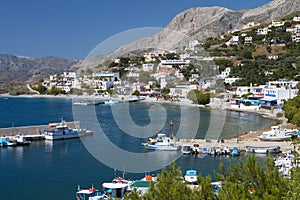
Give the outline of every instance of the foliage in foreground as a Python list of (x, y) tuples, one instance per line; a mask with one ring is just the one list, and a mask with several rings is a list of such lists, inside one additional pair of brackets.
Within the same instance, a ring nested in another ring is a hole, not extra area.
[(285, 112), (285, 117), (289, 120), (287, 121), (298, 126), (300, 126), (300, 95), (299, 95), (294, 98), (289, 100), (284, 103), (283, 109)]
[(158, 176), (159, 181), (156, 185), (152, 184), (150, 188), (144, 196), (143, 196), (136, 190), (131, 193), (126, 195), (125, 199), (136, 200), (158, 200), (163, 199), (167, 200), (180, 199), (198, 200), (199, 199), (209, 200), (213, 199), (228, 200), (251, 199), (261, 199), (270, 200), (285, 199), (294, 200), (298, 199), (300, 193), (299, 189), (300, 185), (300, 173), (299, 169), (293, 169), (291, 175), (291, 179), (284, 178), (273, 165), (273, 159), (270, 157), (262, 164), (255, 160), (254, 156), (250, 155), (244, 163), (241, 159), (235, 163), (231, 163), (227, 170), (223, 164), (220, 165), (220, 173), (216, 174), (217, 180), (222, 181), (222, 189), (220, 189), (217, 196), (213, 191), (211, 187), (211, 179), (209, 176), (205, 178), (199, 174), (198, 179), (198, 187), (192, 189), (183, 181), (180, 169), (175, 163), (170, 166), (168, 172), (165, 168)]

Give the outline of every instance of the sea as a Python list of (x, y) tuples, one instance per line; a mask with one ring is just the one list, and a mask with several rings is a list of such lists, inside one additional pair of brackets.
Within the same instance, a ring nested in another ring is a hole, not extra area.
[[(274, 121), (260, 116), (246, 113), (204, 109), (174, 104), (159, 104), (147, 102), (135, 102), (126, 104), (118, 103), (115, 110), (112, 105), (104, 104), (93, 106), (74, 105), (74, 98), (46, 98), (0, 97), (0, 128), (36, 125), (44, 125), (55, 122), (60, 122), (62, 118), (66, 121), (80, 120), (81, 128), (91, 129), (95, 133), (85, 139), (75, 139), (56, 141), (33, 141), (30, 146), (6, 147), (0, 148), (0, 177), (1, 199), (11, 200), (15, 199), (46, 200), (70, 200), (75, 199), (75, 194), (78, 188), (88, 188), (92, 186), (101, 190), (102, 183), (111, 181), (114, 177), (119, 176), (134, 180), (140, 179), (146, 175), (155, 175), (171, 163), (166, 157), (167, 153), (161, 153), (150, 163), (143, 163), (135, 157), (140, 159), (139, 154), (146, 155), (154, 152), (145, 150), (141, 144), (146, 141), (147, 136), (155, 135), (158, 131), (163, 133), (183, 136), (186, 136), (177, 132), (193, 132), (186, 135), (189, 139), (209, 139), (210, 137), (207, 133), (212, 133), (220, 139), (227, 139), (235, 136), (239, 133), (262, 129), (273, 125)], [(211, 176), (213, 180), (221, 162), (227, 166), (232, 162), (236, 162), (240, 157), (208, 156), (190, 156), (177, 154), (174, 161), (181, 169), (183, 173), (188, 169), (195, 169), (204, 176)], [(97, 128), (101, 129), (105, 143), (95, 144), (95, 136), (98, 132)], [(113, 147), (119, 151), (105, 149)], [(99, 122), (97, 126), (90, 121)], [(92, 114), (97, 119), (91, 119)], [(136, 135), (141, 132), (141, 137)], [(122, 109), (127, 108), (128, 112)], [(213, 127), (222, 127), (217, 129)]]

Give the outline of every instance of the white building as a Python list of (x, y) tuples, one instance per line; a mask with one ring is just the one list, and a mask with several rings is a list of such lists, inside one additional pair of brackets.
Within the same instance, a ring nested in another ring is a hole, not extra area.
[(233, 77), (231, 78), (225, 78), (224, 82), (227, 84), (231, 85), (235, 82), (241, 80), (242, 80), (242, 78), (236, 77), (237, 78)]
[(257, 35), (267, 35), (269, 31), (269, 29), (267, 26), (266, 28), (258, 29), (256, 32)]
[(263, 89), (264, 97), (262, 100), (273, 100), (277, 101), (277, 105), (281, 106), (285, 103), (283, 102), (293, 98), (297, 96), (298, 90), (299, 89), (290, 89), (278, 88), (272, 87), (274, 88), (265, 88)]
[(232, 68), (228, 67), (226, 68), (225, 69), (225, 70), (221, 72), (221, 75), (220, 73), (219, 78), (223, 79), (227, 78), (230, 74), (231, 73), (231, 69)]
[(109, 72), (103, 71), (105, 72), (96, 72), (92, 74), (93, 78), (97, 78), (101, 80), (110, 81), (115, 81), (120, 80), (120, 78), (119, 73)]
[(253, 40), (254, 39), (250, 36), (251, 37), (245, 37), (244, 45), (245, 44), (252, 44)]
[(284, 26), (284, 23), (286, 22), (279, 20), (272, 20), (272, 24), (269, 26), (273, 27), (277, 27)]
[(277, 81), (269, 81), (267, 84), (268, 87), (275, 87), (288, 89), (289, 88), (295, 89), (297, 88), (297, 84), (300, 82), (296, 81), (288, 81), (284, 79), (281, 79)]
[(300, 17), (296, 16), (293, 18), (293, 21), (298, 22), (300, 22)]
[(238, 45), (239, 43), (239, 36), (232, 36), (232, 37), (227, 43), (226, 41), (226, 45)]
[(153, 71), (154, 65), (153, 63), (145, 63), (147, 64), (143, 64), (143, 71)]
[(188, 93), (192, 90), (196, 90), (197, 88), (197, 86), (195, 85), (179, 85), (174, 88), (170, 88), (170, 92), (169, 95), (173, 96), (177, 96), (181, 98), (186, 98)]
[(179, 60), (173, 59), (175, 60), (161, 60), (161, 64), (164, 65), (186, 65), (190, 64), (190, 60)]

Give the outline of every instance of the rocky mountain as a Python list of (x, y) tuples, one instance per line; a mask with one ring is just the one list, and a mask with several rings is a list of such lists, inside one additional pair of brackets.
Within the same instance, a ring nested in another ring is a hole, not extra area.
[(40, 78), (47, 77), (51, 74), (60, 73), (68, 69), (77, 62), (55, 57), (51, 57), (51, 56), (33, 59), (34, 58), (30, 58), (18, 56), (4, 54), (0, 54), (0, 83), (4, 83), (12, 81), (18, 81), (23, 82), (31, 80), (36, 80)]
[(112, 59), (125, 55), (134, 50), (150, 48), (166, 50), (174, 50), (181, 46), (186, 46), (188, 41), (196, 39), (201, 41), (209, 37), (215, 37), (219, 36), (223, 33), (239, 30), (249, 22), (254, 21), (256, 24), (269, 22), (300, 11), (300, 0), (274, 0), (269, 3), (257, 8), (245, 10), (232, 10), (221, 7), (201, 7), (191, 8), (180, 13), (175, 17), (163, 31), (151, 37), (142, 39), (127, 45), (123, 46), (116, 51), (105, 56), (101, 55), (99, 60)]

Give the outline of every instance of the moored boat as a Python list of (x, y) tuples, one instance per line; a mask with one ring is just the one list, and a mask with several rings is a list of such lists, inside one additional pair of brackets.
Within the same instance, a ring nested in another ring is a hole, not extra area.
[(156, 150), (158, 150), (172, 151), (176, 151), (180, 150), (180, 146), (179, 146), (172, 142), (171, 138), (164, 136), (162, 136), (158, 138), (152, 143), (148, 143), (143, 146), (147, 149)]
[(281, 130), (279, 126), (272, 126), (270, 131), (266, 131), (262, 133), (263, 134), (259, 136), (258, 139), (262, 141), (284, 141), (289, 139), (292, 138), (294, 132), (296, 132), (296, 130), (292, 130), (286, 129)]
[(90, 132), (85, 129), (73, 129), (68, 127), (64, 120), (62, 120), (61, 123), (57, 124), (49, 124), (49, 128), (43, 131), (45, 136), (45, 139), (48, 140), (60, 140), (67, 139), (78, 138), (87, 134), (88, 134), (92, 133)]
[(279, 153), (280, 151), (280, 146), (246, 146), (246, 152), (258, 153), (262, 154), (273, 153)]
[(80, 189), (80, 186), (78, 186), (78, 191), (76, 193), (76, 200), (105, 200), (110, 199), (105, 194), (101, 194), (98, 189), (96, 189), (92, 186), (91, 188), (87, 189)]
[(15, 146), (18, 144), (16, 142), (12, 142), (8, 140), (5, 136), (2, 136), (1, 139), (0, 144), (1, 142), (1, 146), (5, 147), (6, 146)]
[(193, 151), (191, 146), (189, 145), (185, 145), (183, 146), (182, 147), (181, 151), (184, 155), (188, 155), (192, 154)]
[(124, 197), (124, 196), (129, 190), (133, 182), (133, 181), (126, 180), (126, 179), (122, 177), (118, 177), (112, 180), (114, 181), (111, 182), (106, 182), (102, 184), (102, 186), (105, 192), (105, 196), (106, 195), (110, 198), (114, 199), (115, 198), (120, 198), (120, 199)]
[(196, 184), (197, 182), (197, 177), (198, 175), (197, 170), (191, 169), (192, 170), (187, 170), (185, 176), (184, 175), (184, 180), (190, 184)]
[(21, 146), (30, 145), (31, 143), (31, 141), (27, 140), (26, 136), (22, 135), (17, 135), (13, 138), (15, 138), (17, 145), (17, 146)]
[(236, 147), (234, 147), (231, 151), (230, 155), (233, 156), (239, 156), (240, 154), (240, 149)]

